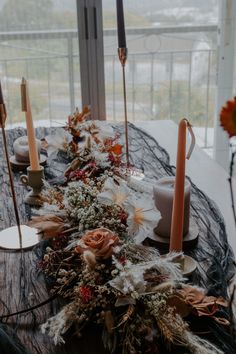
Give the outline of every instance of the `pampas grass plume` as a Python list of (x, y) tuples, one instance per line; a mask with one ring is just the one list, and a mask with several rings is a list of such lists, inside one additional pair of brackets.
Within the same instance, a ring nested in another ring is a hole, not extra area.
[(83, 256), (84, 260), (90, 269), (94, 269), (96, 264), (96, 258), (94, 254), (94, 253), (89, 250), (85, 250), (87, 251), (84, 251)]

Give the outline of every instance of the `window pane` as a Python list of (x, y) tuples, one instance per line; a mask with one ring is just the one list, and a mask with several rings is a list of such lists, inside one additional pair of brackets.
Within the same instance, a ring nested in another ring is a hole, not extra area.
[(40, 120), (40, 125), (52, 124), (56, 121), (65, 119), (75, 106), (81, 106), (80, 81), (77, 28), (76, 0), (23, 0), (19, 1), (11, 0), (5, 0), (0, 3), (0, 76), (6, 100), (8, 113), (8, 123), (16, 123), (24, 121), (24, 116), (21, 112), (20, 95), (20, 83), (22, 76), (29, 80), (30, 94), (33, 116), (35, 120)]
[[(217, 30), (218, 14), (218, 0), (200, 1), (188, 0), (167, 0), (163, 1), (149, 0), (144, 1), (124, 0), (124, 5), (128, 53), (128, 60), (126, 65), (128, 108), (128, 117), (129, 121), (155, 119), (171, 119), (177, 122), (183, 117), (189, 117), (195, 126), (200, 127), (197, 131), (200, 138), (199, 143), (206, 147), (208, 143), (207, 138), (212, 134), (207, 128), (213, 126), (215, 103)], [(119, 120), (123, 119), (122, 73), (117, 54), (116, 7), (114, 0), (103, 0), (103, 10), (106, 86), (107, 113), (108, 119)]]

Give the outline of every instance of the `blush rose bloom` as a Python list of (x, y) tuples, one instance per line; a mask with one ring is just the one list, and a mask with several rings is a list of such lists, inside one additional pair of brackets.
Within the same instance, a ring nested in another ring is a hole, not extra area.
[(120, 240), (118, 236), (114, 233), (108, 229), (104, 228), (99, 228), (86, 232), (82, 238), (81, 237), (80, 244), (74, 249), (78, 253), (82, 253), (87, 250), (93, 252), (95, 256), (102, 259), (106, 259), (111, 258), (111, 257), (113, 253), (113, 247), (117, 246), (119, 244)]

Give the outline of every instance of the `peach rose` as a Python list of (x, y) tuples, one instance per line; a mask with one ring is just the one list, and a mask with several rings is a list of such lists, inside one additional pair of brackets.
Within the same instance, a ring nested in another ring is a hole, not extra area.
[(100, 228), (90, 231), (86, 232), (84, 236), (81, 239), (81, 244), (76, 247), (75, 251), (78, 253), (82, 253), (87, 250), (89, 250), (94, 253), (96, 257), (103, 259), (107, 259), (111, 257), (113, 253), (113, 247), (118, 245), (120, 241), (118, 236), (114, 233), (108, 229), (104, 228)]

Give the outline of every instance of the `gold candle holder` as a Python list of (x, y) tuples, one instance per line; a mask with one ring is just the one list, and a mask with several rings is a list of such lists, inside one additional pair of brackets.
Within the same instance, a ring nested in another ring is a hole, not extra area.
[(126, 48), (118, 48), (118, 55), (120, 62), (122, 66), (125, 66), (127, 60), (128, 54), (128, 49)]
[(129, 169), (130, 164), (129, 159), (129, 150), (128, 131), (128, 123), (127, 108), (127, 104), (126, 85), (125, 66), (127, 59), (128, 53), (128, 49), (123, 47), (124, 48), (118, 48), (118, 56), (122, 67), (123, 83), (123, 94), (124, 104), (125, 124), (125, 136), (126, 154), (126, 158), (127, 166)]
[(182, 274), (187, 277), (191, 275), (197, 268), (197, 261), (191, 257), (183, 253), (174, 259), (173, 262), (179, 264), (180, 269)]
[(31, 187), (32, 189), (26, 196), (24, 201), (28, 204), (34, 206), (41, 206), (43, 202), (42, 203), (41, 197), (41, 193), (43, 186), (44, 173), (44, 169), (41, 165), (39, 170), (32, 170), (30, 166), (27, 169), (27, 175), (22, 175), (20, 179), (23, 184), (23, 185)]
[(3, 142), (9, 178), (11, 194), (14, 210), (17, 225), (5, 229), (0, 232), (0, 248), (16, 251), (31, 248), (39, 242), (39, 238), (37, 230), (28, 226), (20, 224), (20, 218), (18, 208), (16, 195), (14, 186), (14, 182), (10, 164), (7, 141), (5, 131), (5, 124), (7, 116), (7, 113), (2, 94), (1, 83), (0, 84), (0, 127), (2, 131)]

